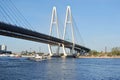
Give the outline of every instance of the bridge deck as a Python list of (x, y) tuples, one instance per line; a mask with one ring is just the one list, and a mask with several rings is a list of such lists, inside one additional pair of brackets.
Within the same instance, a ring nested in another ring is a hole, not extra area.
[[(15, 25), (8, 24), (1, 22), (0, 23), (0, 35), (12, 37), (17, 38), (28, 40), (39, 42), (40, 42), (53, 45), (60, 45), (61, 47), (61, 44), (64, 44), (66, 48), (72, 48), (73, 43), (71, 42), (69, 42), (65, 40), (54, 37), (44, 34), (34, 31), (23, 28)], [(80, 45), (76, 44), (75, 45), (75, 50), (76, 50), (80, 51), (81, 49), (86, 51), (87, 52), (91, 51), (90, 50), (90, 49)]]

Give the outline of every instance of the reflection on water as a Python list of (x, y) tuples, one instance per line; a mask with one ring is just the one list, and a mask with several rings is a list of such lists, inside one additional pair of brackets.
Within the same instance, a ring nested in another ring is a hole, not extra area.
[(16, 58), (4, 57), (0, 57), (0, 80), (120, 80), (120, 59), (80, 59), (68, 58), (66, 59), (56, 58), (49, 60), (45, 60), (40, 62), (30, 61), (25, 58)]

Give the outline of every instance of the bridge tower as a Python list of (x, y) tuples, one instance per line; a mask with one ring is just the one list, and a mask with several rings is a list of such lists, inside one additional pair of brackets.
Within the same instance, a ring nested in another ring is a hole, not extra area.
[[(53, 27), (56, 27), (56, 31), (57, 31), (57, 38), (60, 38), (60, 35), (59, 35), (59, 28), (58, 28), (58, 17), (57, 17), (57, 11), (56, 11), (56, 7), (53, 7), (53, 10), (52, 11), (51, 23), (50, 23), (50, 33), (49, 34), (50, 36), (52, 36), (52, 30), (53, 30)], [(49, 56), (51, 56), (54, 55), (52, 54), (52, 49), (50, 44), (48, 44), (48, 49), (49, 49)], [(57, 53), (59, 53), (59, 46), (58, 47)], [(58, 44), (59, 45), (59, 44)]]
[[(72, 49), (70, 49), (70, 53), (73, 54), (74, 50), (75, 42), (74, 34), (74, 30), (72, 18), (72, 15), (70, 6), (67, 6), (66, 14), (64, 27), (63, 40), (65, 40), (66, 32), (67, 27), (71, 27), (72, 39), (73, 45), (71, 45), (72, 47)], [(66, 51), (64, 45), (61, 46), (63, 46), (64, 56), (67, 56)], [(66, 26), (69, 25), (71, 26)]]

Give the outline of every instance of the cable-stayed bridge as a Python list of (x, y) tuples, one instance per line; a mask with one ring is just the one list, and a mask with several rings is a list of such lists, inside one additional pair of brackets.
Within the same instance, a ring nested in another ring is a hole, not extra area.
[[(52, 14), (51, 22), (50, 27), (50, 34), (48, 35), (35, 31), (34, 31), (30, 29), (24, 28), (24, 26), (21, 26), (6, 22), (0, 19), (0, 35), (11, 37), (23, 39), (37, 42), (48, 44), (49, 54), (51, 56), (53, 55), (52, 51), (51, 46), (58, 46), (57, 52), (55, 53), (59, 53), (60, 49), (61, 46), (63, 49), (63, 56), (67, 56), (66, 49), (66, 48), (70, 49), (70, 53), (73, 54), (78, 53), (82, 53), (82, 54), (86, 53), (90, 51), (90, 49), (86, 47), (76, 43), (74, 31), (74, 29), (72, 15), (71, 11), (70, 6), (68, 6), (66, 11), (66, 15), (64, 27), (64, 30), (62, 39), (61, 40), (59, 30), (58, 19), (57, 14), (56, 7), (53, 7)], [(9, 12), (7, 12), (5, 8), (1, 5), (0, 4), (0, 10), (1, 12), (0, 16), (2, 16), (7, 22), (8, 18), (9, 20), (13, 20), (12, 17), (9, 16), (10, 13), (8, 13), (13, 10), (8, 8), (7, 8)], [(70, 41), (65, 40), (66, 34), (66, 30), (68, 26), (67, 27), (68, 23), (71, 29), (70, 33), (71, 31), (72, 40)], [(52, 30), (54, 26), (56, 29), (57, 35), (56, 37), (52, 36)], [(11, 2), (15, 10), (19, 11), (14, 5), (12, 2)], [(16, 17), (17, 17), (17, 14), (13, 15)], [(25, 20), (26, 23), (27, 21), (27, 20), (23, 17)], [(19, 19), (18, 17), (17, 19)], [(29, 26), (31, 26), (30, 24)], [(14, 11), (13, 12), (14, 14)]]

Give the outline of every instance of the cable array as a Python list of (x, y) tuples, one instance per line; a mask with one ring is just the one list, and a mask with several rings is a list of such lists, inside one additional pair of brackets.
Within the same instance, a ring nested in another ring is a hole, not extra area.
[(27, 29), (33, 30), (36, 31), (34, 29), (24, 16), (22, 14), (19, 10), (15, 5), (13, 1), (12, 3), (12, 0), (8, 0), (4, 1), (6, 0), (1, 0), (0, 3), (0, 10), (1, 14), (0, 15), (1, 19), (0, 20), (3, 20), (0, 22), (5, 22), (10, 24), (19, 26)]
[(80, 32), (78, 27), (77, 26), (76, 22), (73, 16), (72, 15), (73, 24), (75, 32), (75, 36), (77, 44), (79, 44), (85, 46), (85, 44)]

